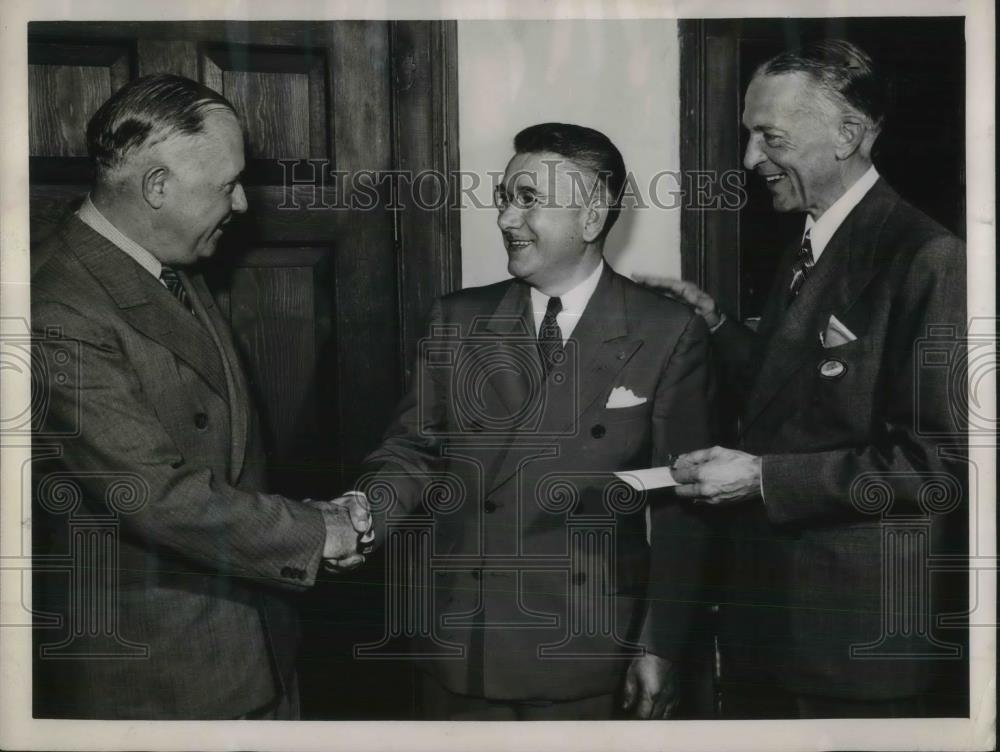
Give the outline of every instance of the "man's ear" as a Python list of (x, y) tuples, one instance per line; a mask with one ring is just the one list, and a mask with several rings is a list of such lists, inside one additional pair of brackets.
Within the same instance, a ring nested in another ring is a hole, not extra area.
[(607, 204), (601, 199), (594, 199), (585, 209), (583, 233), (583, 237), (584, 241), (590, 243), (596, 241), (604, 227), (607, 220), (609, 210)]
[(851, 157), (862, 145), (868, 130), (862, 119), (852, 114), (847, 114), (842, 117), (836, 136), (835, 153), (838, 160), (845, 160)]
[(142, 176), (142, 195), (145, 201), (154, 209), (160, 209), (165, 201), (166, 185), (168, 173), (167, 169), (162, 166), (155, 166), (148, 169)]

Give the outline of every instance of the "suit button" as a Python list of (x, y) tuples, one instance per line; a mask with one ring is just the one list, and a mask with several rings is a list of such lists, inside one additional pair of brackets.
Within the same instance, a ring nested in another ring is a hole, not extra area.
[(170, 462), (170, 468), (177, 469), (181, 467), (185, 464), (185, 460), (182, 458), (177, 459)]
[(479, 580), (481, 576), (481, 574), (479, 570), (473, 570), (471, 573), (472, 578), (475, 580)]
[(496, 503), (491, 500), (487, 500), (484, 505), (484, 508), (487, 513), (492, 513), (496, 511), (498, 507)]
[(591, 436), (594, 438), (599, 439), (605, 436), (606, 432), (606, 428), (601, 424), (595, 424), (591, 429)]
[(586, 582), (587, 578), (586, 573), (582, 572), (578, 572), (574, 574), (573, 579), (574, 584), (581, 586)]
[(206, 428), (208, 424), (208, 416), (204, 413), (200, 412), (195, 414), (194, 419), (194, 424), (197, 429), (202, 430)]

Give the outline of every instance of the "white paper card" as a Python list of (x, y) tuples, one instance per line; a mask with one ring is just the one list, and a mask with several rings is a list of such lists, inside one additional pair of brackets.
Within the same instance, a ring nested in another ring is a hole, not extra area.
[(618, 472), (613, 474), (637, 490), (650, 490), (658, 488), (672, 487), (678, 485), (672, 475), (670, 467), (666, 466), (651, 468)]

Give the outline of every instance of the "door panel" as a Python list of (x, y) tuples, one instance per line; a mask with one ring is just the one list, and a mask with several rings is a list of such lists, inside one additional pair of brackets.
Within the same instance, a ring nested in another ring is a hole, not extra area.
[(200, 59), (204, 83), (227, 97), (243, 116), (249, 152), (257, 159), (330, 157), (326, 112), (328, 103), (325, 83), (327, 64), (323, 51), (307, 49), (291, 51), (286, 49), (272, 50), (262, 46), (212, 45), (202, 49)]
[[(457, 206), (416, 209), (408, 199), (395, 203), (398, 187), (391, 181), (373, 180), (374, 208), (346, 210), (359, 186), (328, 179), (335, 169), (347, 176), (404, 169), (445, 171), (458, 167), (454, 22), (344, 22), (40, 22), (29, 24), (30, 170), (31, 241), (35, 246), (78, 206), (91, 180), (84, 136), (87, 121), (112, 92), (139, 75), (166, 71), (197, 79), (228, 97), (245, 123), (247, 158), (244, 185), (250, 206), (247, 214), (233, 219), (214, 257), (204, 264), (205, 276), (234, 329), (262, 418), (272, 489), (296, 497), (330, 498), (348, 488), (364, 456), (376, 446), (407, 380), (403, 362), (415, 351), (431, 301), (460, 285)], [(349, 583), (320, 585), (302, 600), (305, 640), (301, 673), (305, 711), (315, 718), (407, 718), (411, 703), (408, 672), (390, 664), (352, 666), (351, 645), (382, 637), (382, 563), (375, 559)], [(329, 693), (330, 676), (361, 675), (349, 699)]]
[(86, 125), (90, 117), (108, 97), (130, 79), (130, 71), (134, 63), (134, 55), (129, 46), (122, 44), (53, 43), (29, 46), (29, 152), (31, 156), (60, 157), (86, 157)]

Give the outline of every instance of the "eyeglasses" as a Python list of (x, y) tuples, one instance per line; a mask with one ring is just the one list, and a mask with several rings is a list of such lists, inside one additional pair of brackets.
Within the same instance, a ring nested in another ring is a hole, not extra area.
[(532, 189), (528, 187), (521, 187), (515, 190), (514, 194), (508, 194), (506, 189), (503, 185), (499, 185), (494, 188), (494, 204), (498, 211), (503, 212), (512, 205), (519, 210), (524, 211), (529, 211), (537, 206), (540, 201), (539, 195)]

